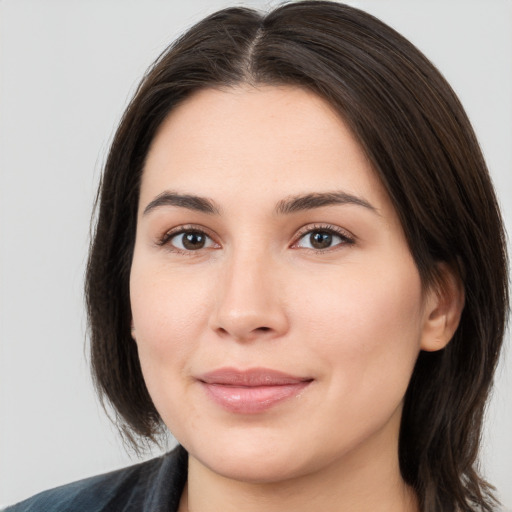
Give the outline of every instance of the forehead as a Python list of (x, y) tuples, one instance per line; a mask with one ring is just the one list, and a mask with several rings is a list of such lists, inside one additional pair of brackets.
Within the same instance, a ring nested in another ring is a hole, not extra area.
[(233, 194), (254, 198), (258, 192), (264, 192), (266, 199), (278, 201), (285, 195), (301, 194), (306, 192), (339, 189), (358, 195), (364, 194), (380, 205), (388, 201), (386, 193), (359, 144), (339, 115), (326, 101), (313, 93), (298, 87), (286, 86), (263, 86), (259, 87), (241, 86), (227, 89), (207, 89), (197, 92), (171, 112), (159, 129), (150, 148), (143, 174), (141, 193), (141, 203), (168, 189), (208, 196), (228, 201)]

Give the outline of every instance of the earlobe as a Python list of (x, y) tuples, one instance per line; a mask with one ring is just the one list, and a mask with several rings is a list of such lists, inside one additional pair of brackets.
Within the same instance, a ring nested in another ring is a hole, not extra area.
[(457, 272), (446, 263), (440, 263), (438, 266), (439, 276), (438, 280), (427, 293), (424, 322), (420, 349), (427, 351), (436, 351), (445, 348), (452, 338), (459, 324), (465, 301), (464, 286)]
[(131, 336), (134, 341), (136, 341), (136, 337), (135, 328), (133, 323), (133, 319), (131, 322)]

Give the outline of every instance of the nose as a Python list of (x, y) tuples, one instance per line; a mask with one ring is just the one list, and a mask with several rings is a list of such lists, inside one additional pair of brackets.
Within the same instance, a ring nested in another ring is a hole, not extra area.
[(235, 255), (226, 262), (221, 274), (216, 303), (212, 317), (211, 326), (220, 337), (233, 339), (240, 342), (245, 342), (260, 339), (275, 339), (284, 334), (288, 328), (288, 319), (285, 308), (282, 273), (275, 262), (270, 257), (260, 254)]

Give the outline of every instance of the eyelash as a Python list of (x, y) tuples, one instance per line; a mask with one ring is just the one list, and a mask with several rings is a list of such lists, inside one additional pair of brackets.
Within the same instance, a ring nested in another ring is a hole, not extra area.
[[(346, 231), (337, 226), (322, 224), (315, 224), (302, 227), (295, 236), (291, 248), (296, 249), (300, 249), (298, 243), (308, 235), (316, 232), (336, 236), (340, 238), (341, 242), (332, 246), (322, 249), (304, 248), (315, 253), (324, 253), (339, 249), (340, 246), (349, 246), (355, 244), (355, 238)], [(178, 254), (192, 256), (205, 247), (194, 250), (184, 250), (175, 246), (170, 242), (176, 237), (188, 233), (193, 233), (205, 236), (218, 247), (221, 247), (208, 232), (202, 227), (191, 225), (183, 225), (166, 232), (157, 242), (157, 246), (167, 246), (171, 252)]]

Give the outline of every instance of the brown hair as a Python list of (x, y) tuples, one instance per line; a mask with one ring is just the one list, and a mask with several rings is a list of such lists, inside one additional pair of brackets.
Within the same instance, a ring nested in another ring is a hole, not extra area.
[(87, 269), (86, 290), (90, 327), (93, 372), (99, 395), (108, 400), (116, 411), (121, 428), (129, 437), (155, 440), (163, 425), (144, 384), (136, 348), (130, 336), (129, 276), (135, 236), (140, 179), (148, 149), (158, 127), (175, 106), (198, 89), (249, 84), (289, 84), (304, 87), (326, 99), (352, 129), (393, 201), (425, 287), (436, 281), (439, 262), (446, 262), (459, 273), (467, 298), (458, 329), (445, 350), (420, 354), (405, 398), (398, 455), (403, 479), (416, 490), (423, 512), (492, 510), (494, 502), (490, 488), (479, 476), (476, 468), (483, 414), (500, 351), (508, 309), (507, 262), (502, 221), (486, 166), (470, 123), (454, 92), (433, 65), (405, 38), (369, 14), (335, 2), (307, 1), (287, 3), (264, 15), (246, 8), (223, 9), (198, 23), (166, 50), (148, 71), (126, 111), (112, 143), (101, 184), (96, 230)]

